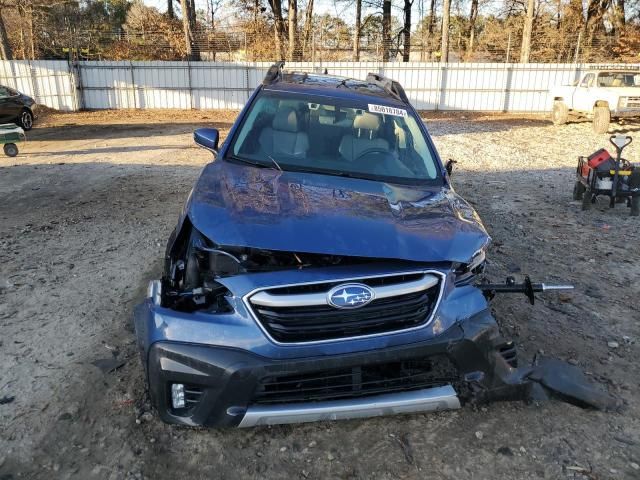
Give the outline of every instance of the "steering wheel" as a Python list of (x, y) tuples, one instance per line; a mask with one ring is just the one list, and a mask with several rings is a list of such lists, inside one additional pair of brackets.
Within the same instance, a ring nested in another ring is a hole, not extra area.
[(363, 151), (360, 155), (353, 159), (353, 162), (358, 162), (364, 158), (365, 157), (371, 155), (387, 155), (391, 153), (387, 148), (381, 147), (373, 147)]

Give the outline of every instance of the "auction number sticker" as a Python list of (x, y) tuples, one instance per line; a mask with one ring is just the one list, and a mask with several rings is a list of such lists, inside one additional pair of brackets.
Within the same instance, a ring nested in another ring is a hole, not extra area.
[(387, 106), (381, 105), (372, 104), (368, 104), (368, 108), (369, 112), (371, 112), (389, 115), (401, 117), (407, 117), (407, 111), (404, 109)]

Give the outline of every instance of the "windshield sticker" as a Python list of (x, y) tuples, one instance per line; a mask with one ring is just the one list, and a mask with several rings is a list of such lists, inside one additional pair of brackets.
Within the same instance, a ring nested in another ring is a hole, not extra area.
[(404, 109), (387, 106), (381, 105), (372, 104), (368, 104), (368, 108), (369, 112), (371, 112), (389, 115), (401, 117), (407, 117), (407, 111)]

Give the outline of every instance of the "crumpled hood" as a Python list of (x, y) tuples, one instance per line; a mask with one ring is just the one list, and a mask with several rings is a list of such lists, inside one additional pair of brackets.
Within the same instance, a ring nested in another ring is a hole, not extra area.
[(489, 238), (476, 212), (454, 192), (441, 186), (426, 187), (402, 186), (372, 181), (316, 174), (289, 172), (233, 164), (225, 161), (216, 161), (206, 166), (193, 190), (186, 207), (186, 212), (195, 228), (219, 246), (238, 246), (272, 250), (430, 262), (445, 261), (467, 262), (474, 253), (488, 242)]

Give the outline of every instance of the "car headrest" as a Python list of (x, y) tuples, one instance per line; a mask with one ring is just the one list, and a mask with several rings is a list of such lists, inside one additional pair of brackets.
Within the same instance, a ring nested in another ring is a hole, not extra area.
[(282, 109), (277, 112), (273, 120), (272, 124), (272, 128), (275, 130), (287, 132), (298, 132), (299, 125), (296, 111), (292, 109)]
[(376, 131), (380, 128), (380, 121), (379, 116), (366, 112), (365, 112), (355, 117), (353, 125), (353, 129), (360, 129)]

